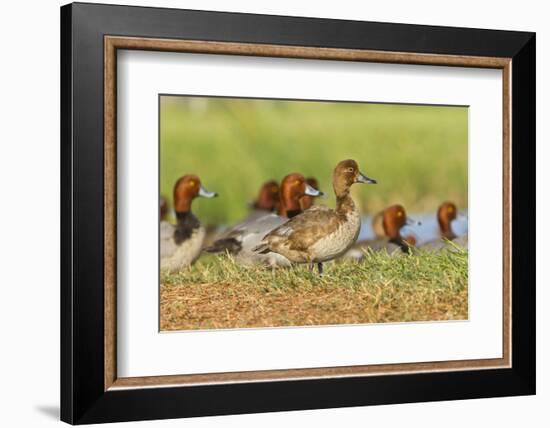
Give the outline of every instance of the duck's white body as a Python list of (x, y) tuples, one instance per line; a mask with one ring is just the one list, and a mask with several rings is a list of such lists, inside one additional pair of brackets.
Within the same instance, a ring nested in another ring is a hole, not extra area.
[(190, 234), (190, 236), (178, 244), (175, 237), (177, 226), (164, 221), (160, 225), (160, 266), (162, 270), (166, 270), (174, 272), (192, 264), (200, 255), (205, 235), (205, 229), (201, 226), (194, 228)]

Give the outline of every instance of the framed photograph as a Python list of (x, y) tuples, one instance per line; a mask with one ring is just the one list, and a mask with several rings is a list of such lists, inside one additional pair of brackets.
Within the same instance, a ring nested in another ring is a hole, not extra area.
[(75, 3), (61, 7), (61, 248), (61, 420), (75, 424), (535, 394), (535, 37), (534, 33)]

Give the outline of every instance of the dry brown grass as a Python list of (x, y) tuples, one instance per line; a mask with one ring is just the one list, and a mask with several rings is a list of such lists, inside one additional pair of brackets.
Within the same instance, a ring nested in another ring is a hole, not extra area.
[(361, 263), (349, 261), (327, 265), (323, 279), (311, 273), (303, 266), (273, 271), (263, 268), (248, 268), (240, 266), (227, 256), (208, 258), (175, 275), (161, 274), (161, 293), (160, 322), (161, 330), (214, 329), (285, 326), (301, 326), (362, 323), (448, 320), (465, 320), (468, 315), (467, 253), (462, 251), (429, 253), (393, 258), (383, 253), (371, 254)]

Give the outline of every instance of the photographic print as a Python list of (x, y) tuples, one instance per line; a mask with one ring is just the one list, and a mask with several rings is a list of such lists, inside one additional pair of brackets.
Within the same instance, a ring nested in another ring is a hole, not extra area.
[(278, 327), (429, 321), (468, 320), (468, 107), (331, 101), (259, 99), (174, 95), (159, 95), (159, 132), (160, 178), (159, 201), (160, 331)]
[(535, 33), (430, 26), (107, 5), (73, 4), (61, 8), (61, 349), (61, 420), (75, 424), (146, 420), (535, 394), (536, 375), (534, 225)]

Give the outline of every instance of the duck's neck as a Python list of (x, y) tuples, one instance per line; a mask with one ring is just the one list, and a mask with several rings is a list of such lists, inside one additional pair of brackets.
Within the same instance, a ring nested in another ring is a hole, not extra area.
[(456, 236), (454, 232), (453, 232), (451, 228), (450, 221), (439, 221), (441, 234), (442, 237), (451, 240), (456, 238)]
[(176, 221), (177, 219), (176, 228), (174, 234), (174, 239), (177, 245), (190, 237), (196, 229), (200, 228), (200, 223), (198, 219), (190, 211), (176, 211)]
[(344, 191), (336, 193), (336, 212), (343, 214), (347, 214), (355, 211), (356, 209), (355, 204), (353, 200), (350, 195), (349, 188)]
[(193, 198), (185, 196), (183, 197), (175, 197), (174, 200), (174, 208), (176, 212), (176, 217), (178, 213), (186, 213), (191, 211), (191, 206)]

